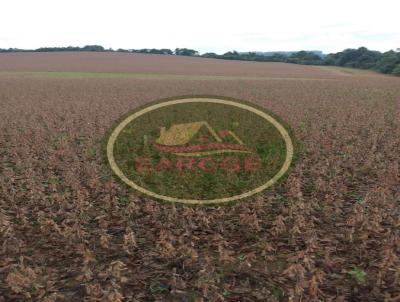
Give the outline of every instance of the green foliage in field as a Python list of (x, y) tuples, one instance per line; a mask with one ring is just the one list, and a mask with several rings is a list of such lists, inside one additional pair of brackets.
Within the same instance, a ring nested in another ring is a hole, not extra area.
[(367, 275), (365, 271), (357, 267), (354, 267), (352, 271), (349, 272), (350, 275), (356, 280), (358, 284), (362, 284), (365, 283), (366, 277)]

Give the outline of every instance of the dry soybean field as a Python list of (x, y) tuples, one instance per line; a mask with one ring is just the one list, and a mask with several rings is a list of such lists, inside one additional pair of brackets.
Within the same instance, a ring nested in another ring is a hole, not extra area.
[[(400, 78), (360, 70), (275, 63), (240, 62), (188, 57), (115, 53), (67, 53), (32, 53), (0, 54), (0, 301), (329, 301), (400, 301)], [(190, 206), (157, 201), (141, 196), (119, 183), (105, 165), (103, 150), (104, 137), (115, 121), (131, 110), (154, 100), (182, 95), (215, 95), (242, 99), (271, 110), (290, 125), (299, 146), (299, 156), (285, 180), (258, 195), (232, 204), (216, 206)]]

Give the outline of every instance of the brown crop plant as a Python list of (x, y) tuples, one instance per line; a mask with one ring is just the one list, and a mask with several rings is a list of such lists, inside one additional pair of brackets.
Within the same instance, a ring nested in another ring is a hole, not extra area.
[[(306, 301), (400, 301), (400, 79), (367, 72), (269, 63), (231, 62), (187, 58), (120, 55), (130, 69), (122, 72), (156, 72), (159, 65), (160, 74), (171, 68), (170, 74), (245, 75), (248, 79), (201, 79), (101, 78), (78, 74), (74, 77), (27, 74), (14, 71), (40, 70), (72, 70), (79, 58), (86, 63), (85, 68), (90, 71), (90, 61), (95, 66), (104, 60), (104, 72), (112, 69), (105, 57), (116, 54), (69, 54), (47, 69), (38, 63), (53, 60), (30, 54), (13, 59), (5, 55), (0, 56), (0, 259), (0, 301)], [(227, 96), (251, 101), (274, 112), (290, 125), (301, 145), (301, 155), (286, 180), (252, 199), (225, 206), (210, 207), (174, 205), (139, 197), (116, 180), (103, 163), (102, 141), (113, 122), (135, 107), (160, 98), (190, 94)], [(270, 78), (251, 79), (260, 75)]]

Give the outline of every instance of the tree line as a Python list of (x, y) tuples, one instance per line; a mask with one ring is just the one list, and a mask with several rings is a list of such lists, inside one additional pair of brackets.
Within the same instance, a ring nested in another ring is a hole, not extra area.
[(229, 52), (222, 55), (218, 55), (214, 53), (207, 53), (202, 55), (203, 57), (224, 59), (233, 60), (258, 61), (273, 62), (281, 62), (308, 65), (315, 65), (338, 66), (372, 70), (387, 74), (400, 75), (400, 53), (392, 50), (387, 52), (382, 53), (378, 51), (371, 51), (364, 47), (361, 47), (357, 49), (347, 49), (341, 52), (329, 54), (325, 56), (318, 55), (313, 52), (303, 51), (296, 52), (287, 56), (280, 54), (275, 54), (271, 56), (266, 56), (258, 54), (254, 52), (244, 53), (239, 53), (235, 51)]
[(110, 48), (106, 50), (103, 46), (97, 45), (87, 45), (83, 47), (75, 47), (71, 46), (65, 47), (44, 47), (36, 49), (20, 49), (16, 48), (0, 49), (0, 53), (23, 52), (55, 52), (72, 51), (77, 52), (81, 51), (100, 52), (122, 52), (133, 53), (156, 54), (171, 55), (194, 56), (199, 56), (199, 52), (195, 50), (186, 48), (177, 48), (173, 51), (169, 49), (154, 49), (156, 48), (148, 49), (121, 49), (114, 50)]
[(32, 50), (19, 49), (15, 48), (4, 49), (0, 49), (0, 53), (19, 52), (37, 52), (82, 51), (105, 52), (120, 52), (133, 53), (156, 54), (169, 55), (192, 56), (218, 59), (269, 62), (279, 62), (308, 65), (319, 65), (348, 67), (372, 70), (387, 74), (400, 75), (400, 53), (392, 50), (385, 52), (373, 51), (363, 47), (356, 49), (347, 49), (341, 52), (328, 54), (329, 55), (322, 56), (310, 51), (300, 51), (286, 55), (281, 53), (277, 53), (267, 56), (259, 53), (253, 52), (240, 53), (236, 51), (230, 51), (220, 55), (215, 53), (207, 53), (200, 55), (198, 51), (186, 48), (176, 48), (175, 50), (167, 49), (119, 49), (115, 50), (111, 49), (106, 49), (99, 45), (89, 45), (82, 47), (45, 47)]

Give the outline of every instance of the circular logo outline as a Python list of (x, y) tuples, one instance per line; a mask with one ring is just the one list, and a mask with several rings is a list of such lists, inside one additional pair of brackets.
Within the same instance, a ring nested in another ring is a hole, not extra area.
[[(289, 133), (284, 126), (269, 114), (248, 104), (242, 103), (237, 100), (222, 98), (215, 96), (187, 96), (181, 97), (171, 98), (142, 106), (140, 110), (134, 112), (123, 118), (112, 131), (108, 138), (106, 146), (106, 154), (108, 163), (115, 175), (127, 185), (139, 192), (150, 197), (160, 200), (175, 203), (190, 204), (194, 205), (197, 204), (218, 204), (231, 202), (250, 197), (263, 191), (275, 184), (279, 179), (283, 177), (290, 167), (294, 158), (294, 145)], [(252, 112), (264, 119), (275, 127), (281, 135), (286, 144), (286, 156), (283, 164), (278, 172), (264, 184), (244, 193), (228, 197), (212, 199), (185, 199), (167, 196), (156, 193), (139, 186), (127, 177), (118, 166), (114, 157), (114, 145), (120, 133), (127, 125), (138, 117), (157, 109), (184, 103), (208, 103), (228, 105)]]

